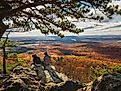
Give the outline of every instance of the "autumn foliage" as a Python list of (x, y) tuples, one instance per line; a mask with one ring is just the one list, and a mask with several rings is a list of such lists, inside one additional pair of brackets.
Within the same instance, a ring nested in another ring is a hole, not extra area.
[[(56, 66), (57, 71), (64, 73), (70, 78), (76, 80), (85, 82), (89, 82), (93, 80), (103, 74), (115, 72), (121, 73), (121, 61), (120, 63), (121, 55), (120, 57), (121, 45), (119, 44), (111, 44), (99, 43), (94, 44), (88, 43), (67, 44), (58, 43), (54, 43), (52, 44), (44, 44), (37, 46), (35, 46), (35, 50), (33, 54), (37, 54), (41, 59), (43, 62), (44, 55), (44, 51), (41, 50), (41, 48), (44, 49), (48, 48), (48, 51), (52, 59), (52, 64)], [(31, 67), (32, 61), (32, 54), (22, 53), (21, 54), (17, 54), (17, 56), (10, 57), (9, 56), (7, 60), (8, 64), (16, 64), (18, 63), (23, 66), (27, 67)], [(1, 60), (0, 58), (0, 62), (2, 62)], [(15, 60), (16, 59), (18, 60)]]

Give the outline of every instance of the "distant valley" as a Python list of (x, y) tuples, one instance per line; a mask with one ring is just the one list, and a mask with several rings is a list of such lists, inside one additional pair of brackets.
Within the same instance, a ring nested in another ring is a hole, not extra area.
[(97, 35), (93, 36), (66, 36), (63, 38), (61, 38), (57, 36), (44, 36), (30, 37), (11, 37), (10, 39), (15, 42), (19, 42), (21, 44), (32, 44), (47, 43), (54, 43), (52, 42), (56, 43), (54, 42), (63, 43), (78, 43), (89, 42), (93, 42), (91, 43), (96, 42), (103, 42), (101, 41), (106, 42), (113, 42), (111, 41), (117, 42), (121, 42), (121, 35)]

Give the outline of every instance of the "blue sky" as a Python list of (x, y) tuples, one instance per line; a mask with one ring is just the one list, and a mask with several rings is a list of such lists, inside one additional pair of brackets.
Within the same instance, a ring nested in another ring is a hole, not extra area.
[[(84, 32), (79, 34), (80, 35), (115, 35), (113, 34), (117, 35), (121, 35), (121, 16), (114, 15), (112, 20), (104, 20), (108, 22), (105, 22), (91, 21), (89, 20), (85, 22), (75, 20), (77, 19), (72, 19), (69, 17), (67, 18), (71, 21), (77, 21), (73, 23), (75, 24), (75, 25), (80, 28), (86, 28)], [(32, 30), (34, 31), (24, 32), (15, 32), (10, 34), (9, 36), (13, 36), (11, 37), (16, 36), (20, 37), (23, 36), (43, 36), (39, 30)], [(69, 35), (77, 35), (72, 33), (67, 32), (63, 32), (64, 34), (68, 36)], [(121, 1), (116, 1), (111, 3), (116, 4), (121, 5)]]
[[(90, 21), (84, 22), (78, 21), (80, 22), (74, 22), (75, 25), (77, 25), (77, 27), (82, 28), (88, 28), (83, 31), (85, 32), (78, 34), (81, 35), (115, 35), (113, 34), (117, 35), (121, 35), (121, 19), (120, 21), (121, 17), (121, 16), (115, 16), (114, 19), (110, 20), (107, 22)], [(25, 36), (45, 36), (38, 30), (32, 30), (34, 31), (24, 32), (15, 32), (10, 34), (9, 36), (20, 36), (18, 37)], [(63, 34), (65, 34), (66, 36), (73, 35), (77, 35), (77, 36), (79, 35), (67, 32), (63, 32)]]

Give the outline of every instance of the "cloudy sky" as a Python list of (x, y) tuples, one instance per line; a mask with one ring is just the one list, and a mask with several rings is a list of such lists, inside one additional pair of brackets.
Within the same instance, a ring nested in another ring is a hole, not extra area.
[[(80, 21), (76, 21), (75, 19), (67, 18), (71, 21), (75, 21), (74, 23), (77, 27), (84, 28), (85, 30), (84, 32), (79, 34), (80, 35), (115, 35), (113, 34), (117, 35), (121, 35), (121, 16), (118, 16), (116, 15), (112, 17), (114, 18), (110, 20), (106, 20), (102, 22), (94, 21), (88, 21), (84, 22)], [(34, 31), (24, 32), (15, 32), (10, 34), (9, 36), (13, 36), (11, 37), (16, 36), (20, 37), (23, 36), (43, 36), (39, 30), (32, 30)], [(121, 1), (120, 1), (116, 0), (118, 1), (112, 2), (113, 4), (117, 4), (121, 5)], [(69, 35), (76, 35), (76, 34), (65, 32), (63, 33), (68, 36)]]

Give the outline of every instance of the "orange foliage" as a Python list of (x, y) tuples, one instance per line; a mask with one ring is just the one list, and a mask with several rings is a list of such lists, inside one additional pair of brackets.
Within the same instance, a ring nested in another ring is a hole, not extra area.
[[(121, 60), (120, 62), (121, 57), (119, 51), (121, 51), (121, 43), (120, 45), (112, 44), (107, 44), (103, 43), (99, 44), (79, 43), (71, 44), (56, 43), (54, 44), (42, 44), (38, 46), (35, 46), (35, 53), (33, 53), (33, 54), (37, 54), (41, 59), (42, 61), (44, 57), (44, 51), (39, 50), (42, 48), (44, 49), (48, 48), (48, 51), (50, 55), (52, 58), (52, 64), (56, 66), (57, 71), (65, 73), (66, 75), (72, 79), (87, 82), (92, 80), (92, 77), (90, 71), (92, 66), (95, 67), (97, 67), (97, 64), (100, 67), (104, 68), (106, 66), (113, 66), (117, 65), (121, 66)], [(23, 53), (22, 54), (18, 54), (18, 59), (23, 60), (24, 60), (22, 65), (26, 67), (30, 67), (32, 63), (32, 54), (27, 54)], [(2, 63), (2, 57), (0, 57), (0, 63)], [(9, 63), (15, 63), (11, 61), (13, 60), (9, 60)]]

